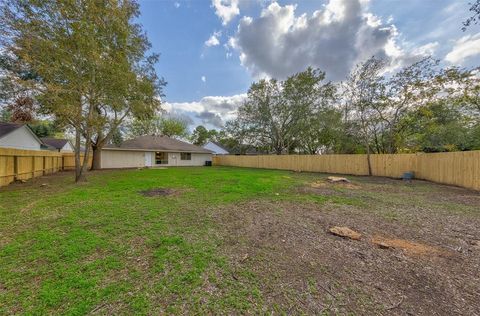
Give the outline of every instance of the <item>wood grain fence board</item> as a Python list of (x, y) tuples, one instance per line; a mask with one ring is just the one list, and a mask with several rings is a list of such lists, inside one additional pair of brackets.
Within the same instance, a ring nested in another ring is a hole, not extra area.
[[(16, 180), (27, 180), (32, 178), (57, 172), (61, 170), (73, 170), (75, 167), (74, 153), (63, 153), (51, 151), (39, 150), (23, 150), (7, 148), (0, 148), (0, 187), (8, 184)], [(92, 162), (92, 158), (90, 154), (89, 161), (90, 167)]]
[[(401, 154), (387, 154), (371, 155), (372, 175), (395, 178), (399, 178), (406, 172), (414, 172), (416, 178), (439, 183), (454, 185), (476, 190), (480, 190), (480, 151), (471, 151), (467, 152), (431, 153)], [(368, 163), (366, 155), (343, 155), (335, 154), (333, 155), (265, 155), (249, 156), (221, 155), (213, 157), (213, 164), (216, 165), (285, 170), (360, 175), (368, 175)]]

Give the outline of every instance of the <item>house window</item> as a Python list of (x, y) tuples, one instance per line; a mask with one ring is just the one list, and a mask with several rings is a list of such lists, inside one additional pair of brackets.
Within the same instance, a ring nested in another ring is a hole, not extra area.
[(181, 160), (191, 160), (191, 153), (181, 153)]
[(168, 154), (164, 152), (155, 152), (155, 164), (168, 164)]

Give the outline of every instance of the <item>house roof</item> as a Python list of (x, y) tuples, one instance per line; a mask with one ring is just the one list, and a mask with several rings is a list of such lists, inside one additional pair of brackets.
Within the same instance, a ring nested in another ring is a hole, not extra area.
[(212, 141), (208, 141), (211, 143), (224, 150), (227, 152), (230, 152), (231, 150), (227, 148), (223, 145), (217, 142)]
[(55, 148), (59, 150), (63, 148), (68, 141), (67, 139), (60, 139), (44, 137), (45, 138), (41, 138), (41, 139), (45, 144)]
[(16, 123), (0, 122), (0, 138), (23, 126), (24, 126), (24, 124)]
[(0, 122), (0, 138), (1, 138), (22, 127), (25, 127), (31, 134), (41, 145), (45, 145), (32, 130), (27, 124), (19, 123), (4, 122)]
[(103, 149), (110, 150), (131, 150), (154, 151), (179, 152), (207, 153), (212, 153), (211, 151), (195, 145), (171, 138), (163, 136), (145, 135), (147, 136), (142, 136), (132, 139), (124, 141), (120, 146), (112, 145), (106, 145)]

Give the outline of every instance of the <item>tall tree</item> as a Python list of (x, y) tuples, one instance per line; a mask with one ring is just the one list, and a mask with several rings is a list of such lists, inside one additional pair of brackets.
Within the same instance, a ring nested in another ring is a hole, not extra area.
[[(101, 169), (101, 150), (110, 140), (124, 120), (130, 117), (141, 119), (147, 119), (155, 114), (160, 108), (160, 99), (163, 95), (162, 90), (166, 83), (163, 79), (158, 78), (154, 66), (158, 59), (158, 54), (146, 55), (151, 46), (141, 27), (135, 20), (139, 15), (139, 8), (137, 3), (133, 1), (119, 1), (117, 5), (110, 11), (108, 21), (114, 25), (106, 37), (106, 46), (110, 48), (109, 55), (111, 62), (115, 66), (105, 73), (105, 79), (102, 94), (95, 106), (93, 114), (94, 121), (93, 130), (90, 135), (93, 153), (92, 169)], [(83, 134), (87, 139), (88, 129), (84, 129)]]
[(201, 146), (205, 145), (208, 141), (213, 140), (214, 134), (217, 132), (214, 130), (209, 130), (202, 125), (200, 125), (195, 128), (190, 136), (190, 141), (194, 144), (200, 146)]
[(4, 119), (2, 120), (7, 121), (27, 123), (33, 121), (38, 108), (31, 90), (18, 83), (21, 81), (29, 80), (38, 82), (40, 78), (27, 66), (23, 64), (14, 56), (6, 51), (2, 51), (0, 54), (0, 104), (3, 104), (5, 113), (9, 113), (8, 119)]
[(380, 102), (373, 102), (372, 105), (375, 110), (378, 117), (377, 126), (378, 133), (375, 135), (374, 146), (377, 153), (396, 153), (403, 142), (404, 134), (406, 127), (401, 121), (408, 113), (431, 102), (438, 97), (438, 93), (442, 90), (442, 84), (438, 81), (441, 75), (440, 71), (437, 67), (439, 62), (429, 57), (427, 57), (403, 68), (387, 78), (382, 78), (379, 92)]
[(188, 123), (184, 119), (172, 116), (163, 116), (158, 114), (148, 118), (134, 118), (127, 126), (127, 136), (130, 138), (146, 135), (150, 135), (165, 136), (175, 138), (186, 138), (188, 135), (187, 126), (188, 128)]
[(251, 145), (264, 150), (278, 154), (296, 152), (319, 153), (322, 149), (326, 150), (333, 145), (333, 129), (339, 127), (329, 123), (334, 119), (339, 123), (340, 117), (334, 113), (338, 111), (333, 107), (336, 96), (336, 88), (331, 82), (324, 82), (325, 73), (317, 69), (308, 68), (304, 71), (291, 76), (282, 82), (274, 79), (260, 81), (252, 84), (248, 92), (247, 101), (238, 109), (238, 118), (226, 124), (229, 133)]
[(411, 112), (404, 118), (408, 133), (405, 143), (404, 151), (415, 152), (419, 151), (428, 152), (441, 152), (448, 151), (467, 150), (471, 149), (472, 144), (469, 139), (471, 126), (471, 118), (467, 115), (449, 98), (442, 98), (418, 108)]
[(136, 109), (148, 104), (147, 108), (159, 106), (158, 97), (158, 86), (153, 82), (156, 78), (152, 73), (152, 64), (155, 58), (145, 58), (148, 43), (138, 24), (132, 22), (138, 15), (138, 4), (132, 0), (118, 1), (107, 1), (85, 0), (81, 1), (31, 0), (13, 0), (1, 6), (1, 18), (4, 23), (2, 45), (9, 56), (15, 56), (16, 60), (41, 78), (40, 82), (33, 80), (19, 80), (24, 87), (28, 87), (34, 94), (40, 105), (42, 112), (53, 115), (57, 119), (67, 123), (75, 130), (76, 166), (76, 181), (83, 180), (88, 164), (88, 158), (81, 163), (80, 152), (81, 137), (85, 138), (86, 157), (90, 154), (92, 139), (98, 140), (97, 149), (103, 140), (111, 136), (111, 132), (126, 117)]
[(173, 117), (165, 117), (161, 119), (160, 130), (161, 135), (173, 138), (186, 138), (188, 135), (188, 123), (184, 119)]
[[(334, 143), (334, 138), (337, 131), (341, 124), (340, 117), (333, 106), (336, 99), (336, 86), (330, 82), (324, 83), (325, 73), (317, 69), (308, 68), (306, 71), (298, 73), (286, 79), (282, 84), (282, 97), (285, 101), (289, 114), (288, 120), (294, 123), (288, 129), (288, 134), (285, 136), (292, 139), (291, 143), (295, 144), (300, 151), (311, 154), (316, 154), (331, 149)], [(290, 151), (294, 149), (291, 146)]]
[(473, 14), (467, 19), (463, 23), (462, 31), (466, 31), (469, 26), (478, 23), (480, 19), (480, 0), (475, 0), (474, 2), (468, 4), (470, 5), (469, 11)]
[(277, 154), (285, 153), (294, 141), (293, 136), (293, 130), (297, 122), (293, 118), (291, 110), (282, 95), (281, 90), (282, 90), (281, 83), (274, 79), (268, 79), (253, 83), (249, 89), (245, 103), (239, 107), (237, 120), (229, 125), (230, 132), (235, 135), (244, 139), (247, 143), (257, 147), (263, 147)]
[(32, 122), (35, 117), (35, 107), (34, 100), (27, 96), (23, 97), (18, 97), (12, 102), (14, 103), (9, 104), (6, 108), (11, 115), (10, 119), (12, 122), (27, 123)]
[(28, 124), (29, 126), (35, 134), (39, 137), (64, 137), (64, 128), (61, 123), (57, 121), (45, 120), (37, 120)]
[[(368, 171), (369, 175), (372, 175), (371, 161), (370, 157), (371, 151), (371, 144), (381, 131), (379, 129), (379, 124), (380, 118), (376, 109), (381, 99), (383, 86), (382, 85), (382, 74), (385, 64), (383, 60), (373, 57), (356, 66), (349, 75), (343, 87), (344, 95), (344, 102), (348, 105), (344, 107), (351, 110), (353, 117), (354, 126), (358, 127), (359, 133), (367, 155)], [(346, 113), (346, 117), (351, 114)]]

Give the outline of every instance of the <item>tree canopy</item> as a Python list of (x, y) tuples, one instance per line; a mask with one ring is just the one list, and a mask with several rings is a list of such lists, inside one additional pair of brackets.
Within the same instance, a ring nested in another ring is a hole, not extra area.
[(131, 122), (126, 125), (127, 132), (126, 133), (128, 138), (133, 138), (139, 136), (148, 135), (152, 135), (165, 136), (175, 138), (186, 138), (188, 135), (188, 124), (184, 119), (173, 116), (167, 116), (158, 114), (148, 118), (134, 118)]
[[(479, 69), (441, 68), (438, 61), (428, 57), (391, 72), (387, 61), (376, 57), (372, 57), (356, 66), (342, 83), (325, 82), (326, 74), (320, 70), (309, 68), (282, 81), (274, 79), (261, 80), (252, 84), (248, 92), (246, 101), (238, 110), (238, 118), (226, 123), (226, 137), (233, 137), (241, 146), (252, 146), (265, 152), (278, 154), (295, 153), (311, 154), (322, 153), (397, 153), (402, 152), (468, 150), (480, 148), (478, 139), (480, 114), (480, 82)], [(197, 134), (206, 134), (202, 129)]]
[(138, 4), (134, 0), (116, 1), (57, 1), (13, 0), (1, 5), (1, 18), (5, 25), (1, 43), (12, 65), (10, 69), (26, 69), (36, 77), (21, 76), (19, 71), (8, 71), (10, 81), (29, 91), (29, 95), (38, 102), (41, 112), (67, 124), (75, 130), (76, 164), (76, 179), (81, 180), (87, 167), (87, 160), (80, 164), (80, 148), (81, 138), (85, 138), (86, 155), (92, 146), (94, 150), (94, 156), (111, 137), (123, 120), (130, 116), (147, 117), (159, 109), (164, 82), (158, 78), (153, 67), (159, 55), (146, 55), (151, 46), (141, 27), (135, 20), (139, 14)]

